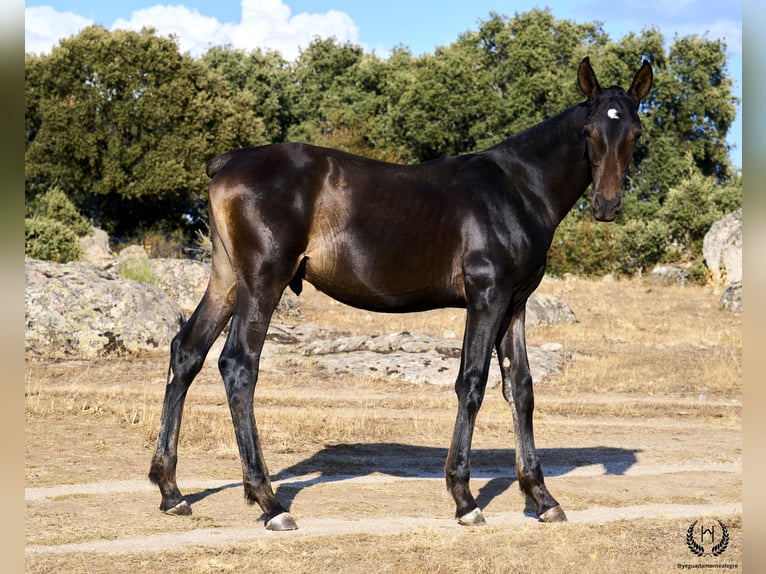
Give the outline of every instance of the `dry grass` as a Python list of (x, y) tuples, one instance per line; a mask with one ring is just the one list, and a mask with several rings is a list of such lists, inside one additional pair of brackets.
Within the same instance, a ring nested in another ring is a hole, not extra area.
[[(83, 555), (52, 558), (39, 557), (27, 561), (27, 571), (33, 574), (52, 571), (126, 573), (157, 571), (172, 573), (272, 572), (287, 571), (298, 573), (335, 572), (418, 573), (445, 573), (480, 572), (489, 574), (510, 572), (580, 574), (584, 572), (623, 572), (627, 574), (661, 574), (680, 570), (679, 564), (699, 565), (702, 561), (691, 554), (684, 543), (688, 521), (661, 518), (588, 525), (567, 524), (553, 525), (532, 524), (512, 530), (496, 527), (447, 533), (421, 530), (393, 536), (351, 535), (304, 540), (294, 539), (285, 542), (257, 541), (247, 545), (214, 549), (187, 549), (136, 556)], [(738, 565), (741, 571), (741, 515), (721, 517), (729, 529), (732, 542), (724, 555), (705, 559), (706, 563)]]
[(721, 312), (717, 305), (718, 298), (710, 287), (678, 286), (660, 287), (637, 280), (607, 283), (578, 280), (563, 281), (546, 279), (539, 290), (561, 298), (572, 307), (580, 321), (580, 325), (532, 329), (528, 341), (558, 340), (565, 345), (565, 352), (574, 358), (562, 376), (553, 381), (557, 388), (567, 392), (610, 392), (688, 396), (702, 394), (725, 397), (738, 397), (741, 391), (742, 369), (742, 346), (741, 317)]
[[(571, 305), (581, 323), (572, 326), (527, 328), (528, 343), (561, 342), (567, 357), (563, 373), (536, 384), (538, 446), (555, 465), (582, 452), (586, 459), (602, 449), (637, 453), (641, 460), (658, 466), (688, 463), (730, 464), (741, 456), (741, 318), (720, 312), (710, 287), (657, 287), (639, 280), (612, 282), (546, 279), (539, 290), (561, 298)], [(122, 554), (90, 553), (26, 555), (27, 572), (238, 572), (242, 571), (463, 572), (581, 572), (585, 571), (666, 572), (697, 560), (683, 543), (690, 520), (656, 517), (605, 523), (534, 524), (444, 531), (423, 529), (385, 535), (360, 534), (254, 540), (242, 545)], [(453, 389), (350, 376), (335, 378), (296, 369), (263, 372), (256, 391), (256, 415), (270, 469), (355, 474), (395, 473), (396, 460), (386, 461), (391, 449), (401, 448), (405, 464), (421, 464), (437, 477), (452, 433), (456, 401)], [(28, 359), (26, 377), (26, 481), (28, 487), (145, 478), (156, 438), (167, 367), (165, 355), (92, 361), (49, 361)], [(113, 496), (61, 498), (52, 503), (27, 503), (27, 544), (55, 544), (250, 524), (257, 529), (257, 512), (242, 503), (240, 488), (209, 497), (191, 520), (169, 519), (156, 513), (157, 493), (122, 494), (116, 509)], [(705, 504), (739, 500), (740, 475), (708, 471), (679, 472), (661, 475), (552, 476), (546, 481), (570, 510), (658, 503)], [(179, 480), (188, 476), (237, 481), (239, 458), (222, 384), (213, 360), (201, 372), (190, 391), (181, 432)], [(304, 488), (285, 487), (297, 515), (326, 512), (361, 517), (440, 516), (451, 513), (451, 504), (442, 486), (428, 477), (397, 488), (395, 477), (390, 484), (319, 484)], [(349, 333), (384, 334), (402, 330), (441, 336), (446, 329), (461, 336), (465, 312), (452, 309), (409, 315), (372, 314), (342, 306), (307, 288), (301, 300), (302, 320)], [(473, 437), (477, 462), (493, 468), (512, 460), (513, 435), (509, 409), (496, 388), (489, 390)], [(520, 512), (525, 505), (513, 486), (507, 494), (485, 496), (489, 513)], [(722, 517), (732, 533), (732, 546), (717, 562), (741, 563), (741, 516)], [(369, 459), (331, 458), (337, 445), (358, 445), (372, 452)], [(487, 478), (473, 480), (477, 490), (493, 482)], [(513, 481), (501, 477), (495, 488), (507, 489)], [(431, 456), (427, 464), (416, 457)]]
[[(545, 279), (539, 291), (561, 297), (574, 309), (579, 321), (578, 325), (528, 327), (528, 344), (562, 342), (567, 360), (563, 373), (537, 385), (538, 401), (537, 418), (570, 417), (714, 416), (739, 425), (742, 370), (741, 318), (720, 312), (711, 288), (694, 286), (657, 287), (638, 280), (612, 282)], [(262, 431), (279, 451), (288, 451), (296, 441), (304, 445), (320, 445), (330, 442), (387, 441), (450, 436), (456, 402), (451, 388), (426, 387), (365, 377), (341, 381), (350, 392), (340, 394), (335, 391), (337, 381), (297, 369), (291, 372), (263, 372), (256, 393), (256, 414)], [(124, 426), (142, 428), (148, 445), (155, 441), (165, 383), (165, 356), (129, 360), (28, 362), (25, 389), (28, 417), (75, 416), (111, 417)], [(439, 337), (446, 329), (461, 335), (465, 311), (454, 309), (402, 315), (367, 313), (337, 303), (308, 287), (302, 301), (302, 321), (311, 322), (339, 331), (377, 335), (398, 331), (424, 332)], [(222, 384), (213, 361), (202, 370), (190, 392), (184, 418), (180, 445), (235, 456), (237, 452)], [(496, 390), (490, 389), (476, 428), (506, 438), (509, 426), (509, 409)], [(689, 397), (715, 399), (719, 402), (677, 403)]]
[[(562, 343), (568, 359), (565, 372), (549, 381), (554, 388), (565, 393), (594, 393), (611, 392), (681, 396), (702, 393), (724, 397), (739, 397), (742, 375), (741, 317), (721, 312), (717, 307), (717, 297), (710, 287), (686, 286), (659, 287), (637, 280), (610, 282), (579, 280), (559, 280), (546, 278), (538, 290), (564, 299), (574, 310), (579, 320), (577, 325), (527, 327), (527, 341), (532, 345), (553, 341)], [(411, 314), (376, 314), (353, 309), (331, 300), (308, 287), (301, 299), (303, 318), (287, 320), (313, 322), (338, 332), (377, 335), (399, 331), (420, 332), (437, 336), (449, 330), (461, 338), (465, 312), (458, 308)], [(91, 391), (88, 379), (95, 362), (72, 361), (59, 363), (64, 366), (59, 373), (51, 366), (49, 377), (66, 377), (69, 389), (56, 389), (73, 406), (86, 390)], [(284, 385), (316, 388), (314, 376), (297, 371), (289, 373), (262, 375), (259, 387), (277, 388)], [(54, 405), (40, 406), (39, 385), (33, 368), (27, 375), (26, 390), (33, 408), (60, 408)], [(126, 388), (118, 383), (126, 378), (124, 373), (115, 373), (114, 385), (98, 385), (93, 388), (107, 399), (109, 393), (124, 399)], [(217, 384), (218, 375), (214, 367), (207, 367), (197, 380)], [(283, 402), (302, 402), (301, 393), (294, 392), (278, 399)], [(150, 375), (155, 382), (165, 382), (163, 367)], [(373, 384), (380, 381), (366, 376), (351, 383)], [(147, 357), (152, 369), (157, 369), (156, 360)], [(122, 362), (115, 362), (115, 370), (122, 369)], [(326, 400), (336, 400), (330, 394)]]

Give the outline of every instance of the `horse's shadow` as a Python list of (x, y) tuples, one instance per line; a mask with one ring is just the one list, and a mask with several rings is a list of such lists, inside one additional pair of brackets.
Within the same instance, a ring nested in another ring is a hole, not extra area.
[[(296, 497), (302, 490), (318, 484), (336, 482), (378, 473), (403, 478), (444, 478), (444, 466), (448, 449), (396, 443), (357, 443), (331, 445), (287, 468), (281, 470), (271, 477), (273, 482), (279, 482), (276, 493), (283, 506), (288, 510)], [(549, 477), (561, 476), (578, 468), (601, 465), (604, 475), (621, 475), (637, 462), (638, 450), (609, 447), (539, 449), (538, 453), (545, 475)], [(476, 501), (483, 508), (509, 488), (515, 481), (515, 451), (511, 449), (473, 449), (471, 456), (471, 477), (477, 479), (491, 479), (478, 490)], [(241, 481), (187, 495), (187, 501), (191, 504), (225, 489), (241, 486)], [(528, 507), (525, 512), (534, 516), (534, 508)]]

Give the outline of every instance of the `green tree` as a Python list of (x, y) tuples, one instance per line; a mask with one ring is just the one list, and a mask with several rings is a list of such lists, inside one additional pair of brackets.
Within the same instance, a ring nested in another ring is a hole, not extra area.
[(358, 97), (363, 96), (362, 90), (355, 90), (349, 78), (353, 77), (351, 70), (357, 66), (364, 56), (363, 50), (360, 46), (349, 43), (339, 44), (334, 38), (322, 39), (316, 38), (300, 55), (293, 66), (290, 96), (292, 104), (293, 122), (288, 131), (289, 140), (312, 141), (327, 128), (324, 124), (332, 114), (328, 113), (343, 106), (354, 106)]
[(671, 188), (681, 185), (690, 175), (688, 157), (692, 160), (692, 170), (712, 178), (714, 183), (724, 184), (734, 176), (729, 157), (729, 150), (726, 140), (736, 113), (737, 98), (732, 95), (732, 81), (726, 71), (725, 45), (721, 42), (695, 36), (675, 38), (667, 55), (660, 48), (662, 37), (658, 32), (645, 31), (640, 38), (630, 35), (620, 41), (614, 48), (636, 53), (631, 44), (643, 43), (642, 51), (648, 51), (654, 68), (654, 86), (642, 108), (643, 135), (635, 155), (629, 181), (625, 212), (628, 217), (655, 217)]
[(373, 54), (365, 54), (360, 46), (349, 43), (339, 44), (334, 38), (324, 39), (315, 39), (301, 54), (292, 69), (291, 108), (293, 122), (288, 131), (288, 139), (311, 142), (317, 145), (332, 147), (383, 160), (398, 161), (404, 159), (400, 149), (395, 147), (387, 136), (384, 119), (391, 101), (386, 91), (389, 82), (391, 66)]
[(478, 31), (465, 33), (460, 41), (476, 43), (480, 47), (483, 60), (493, 76), (493, 90), (499, 99), (495, 128), (499, 136), (509, 136), (555, 115), (582, 99), (576, 85), (576, 69), (583, 57), (596, 55), (607, 42), (608, 38), (598, 23), (578, 24), (572, 21), (556, 19), (549, 10), (534, 9), (510, 18), (492, 13), (490, 19), (482, 23)]
[(55, 47), (50, 55), (26, 57), (26, 194), (29, 201), (51, 186), (59, 186), (83, 213), (112, 234), (127, 234), (141, 228), (161, 227), (176, 229), (195, 223), (204, 212), (203, 198), (206, 189), (205, 162), (218, 153), (253, 140), (264, 128), (253, 116), (250, 101), (240, 93), (231, 91), (225, 82), (199, 62), (179, 53), (176, 41), (156, 36), (152, 30), (111, 32), (95, 25)]
[(412, 157), (420, 161), (474, 151), (489, 139), (494, 139), (491, 126), (497, 101), (493, 92), (490, 74), (480, 59), (476, 46), (468, 42), (458, 42), (445, 48), (438, 48), (433, 55), (425, 55), (413, 61), (411, 68), (405, 73), (398, 74), (401, 85), (395, 104), (390, 106), (388, 113), (389, 131), (399, 146), (408, 149)]
[(671, 46), (668, 58), (671, 75), (669, 89), (659, 91), (657, 97), (662, 98), (658, 103), (655, 121), (661, 119), (664, 125), (671, 125), (677, 137), (678, 152), (683, 155), (690, 152), (698, 169), (705, 175), (715, 176), (720, 182), (731, 178), (731, 167), (729, 161), (729, 148), (725, 138), (735, 118), (737, 99), (731, 94), (732, 80), (726, 70), (726, 44), (719, 40), (711, 40), (693, 35), (676, 39)]
[(213, 47), (203, 55), (202, 61), (209, 69), (217, 72), (226, 80), (232, 93), (243, 95), (250, 101), (252, 112), (263, 124), (263, 130), (251, 144), (256, 144), (285, 141), (287, 131), (293, 120), (291, 116), (292, 103), (290, 97), (291, 93), (292, 73), (289, 63), (277, 51), (263, 51), (259, 49), (249, 52), (243, 50), (226, 47)]

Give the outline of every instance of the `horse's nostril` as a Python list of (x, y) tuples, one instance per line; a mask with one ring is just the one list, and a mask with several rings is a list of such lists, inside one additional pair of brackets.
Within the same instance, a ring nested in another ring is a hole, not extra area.
[(595, 194), (593, 197), (593, 207), (596, 208), (602, 207), (601, 206), (603, 202), (603, 198), (601, 195)]

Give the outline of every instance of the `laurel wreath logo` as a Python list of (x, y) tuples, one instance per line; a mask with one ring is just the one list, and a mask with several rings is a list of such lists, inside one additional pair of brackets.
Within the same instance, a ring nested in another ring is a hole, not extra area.
[(719, 520), (718, 522), (722, 528), (722, 536), (721, 541), (712, 548), (711, 551), (714, 556), (720, 556), (727, 549), (729, 542), (729, 537), (728, 530), (724, 524)]
[(724, 524), (719, 520), (717, 521), (722, 530), (722, 535), (720, 541), (710, 549), (710, 553), (706, 553), (704, 546), (698, 543), (697, 542), (694, 537), (694, 528), (699, 521), (695, 520), (688, 529), (686, 535), (686, 542), (689, 549), (692, 553), (699, 557), (711, 554), (716, 557), (719, 556), (725, 552), (729, 543), (729, 535), (728, 530)]
[(694, 537), (693, 529), (696, 525), (698, 521), (696, 519), (690, 526), (687, 531), (686, 538), (686, 542), (688, 547), (692, 553), (699, 557), (704, 556), (704, 547), (697, 543)]

